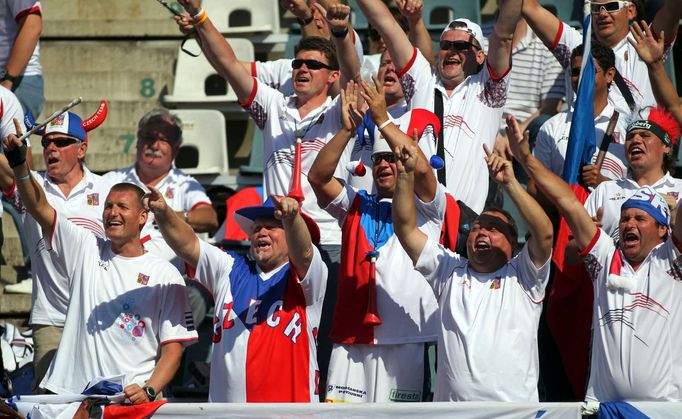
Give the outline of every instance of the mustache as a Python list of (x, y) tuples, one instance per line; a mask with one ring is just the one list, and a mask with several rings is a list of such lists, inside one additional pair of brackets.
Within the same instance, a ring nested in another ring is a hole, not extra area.
[(163, 157), (164, 155), (160, 150), (156, 150), (148, 149), (144, 151), (144, 155), (146, 156), (155, 157)]

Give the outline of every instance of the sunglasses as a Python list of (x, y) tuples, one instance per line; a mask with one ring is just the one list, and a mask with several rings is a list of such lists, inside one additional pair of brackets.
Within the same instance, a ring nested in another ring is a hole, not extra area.
[(612, 1), (604, 3), (591, 3), (591, 14), (599, 14), (603, 10), (609, 13), (614, 13), (620, 10), (628, 7), (632, 3), (629, 1), (617, 0), (619, 1)]
[(294, 59), (291, 64), (293, 69), (299, 69), (305, 64), (308, 70), (319, 70), (321, 69), (335, 70), (330, 66), (320, 61), (309, 59)]
[(372, 162), (376, 165), (380, 164), (382, 160), (387, 162), (388, 163), (395, 163), (396, 159), (395, 154), (391, 153), (376, 153), (378, 154), (373, 154), (371, 157)]
[(465, 51), (474, 48), (478, 49), (473, 43), (466, 41), (456, 40), (458, 41), (454, 41), (440, 40), (440, 50), (448, 50)]
[(49, 139), (41, 138), (41, 144), (43, 148), (47, 148), (53, 142), (57, 148), (63, 148), (80, 142), (79, 140), (70, 138), (63, 138)]
[[(571, 68), (571, 76), (574, 77), (578, 77), (580, 74), (581, 68), (579, 67), (575, 68)], [(598, 74), (601, 70), (595, 66), (595, 74)]]

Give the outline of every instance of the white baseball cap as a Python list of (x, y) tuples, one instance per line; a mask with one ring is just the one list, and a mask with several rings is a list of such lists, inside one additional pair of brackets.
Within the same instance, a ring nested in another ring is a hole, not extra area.
[(445, 33), (451, 30), (459, 30), (467, 32), (476, 40), (480, 48), (484, 48), (484, 38), (483, 33), (481, 27), (477, 24), (468, 19), (464, 18), (459, 18), (451, 21), (444, 29), (441, 34), (440, 39), (442, 39)]

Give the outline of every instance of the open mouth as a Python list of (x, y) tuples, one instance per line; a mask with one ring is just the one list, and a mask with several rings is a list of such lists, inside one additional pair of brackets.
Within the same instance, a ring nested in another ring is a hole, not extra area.
[(269, 241), (265, 240), (258, 240), (256, 241), (256, 245), (255, 247), (259, 250), (271, 249), (271, 244)]
[(485, 251), (490, 249), (491, 247), (489, 243), (483, 240), (480, 240), (476, 242), (474, 248), (478, 251)]
[(48, 157), (47, 162), (47, 164), (48, 166), (53, 165), (59, 163), (59, 159), (55, 157)]
[(633, 146), (629, 148), (628, 153), (631, 160), (640, 156), (644, 155), (645, 151), (639, 146)]
[(639, 242), (639, 238), (637, 234), (633, 232), (626, 232), (621, 239), (622, 239), (622, 243), (627, 247), (630, 247), (638, 244)]

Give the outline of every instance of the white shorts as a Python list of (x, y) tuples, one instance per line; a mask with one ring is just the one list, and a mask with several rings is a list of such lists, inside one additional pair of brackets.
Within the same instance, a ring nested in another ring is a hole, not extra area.
[(365, 345), (355, 344), (351, 345), (335, 344), (332, 350), (327, 381), (326, 402), (386, 402), (395, 401), (406, 402), (422, 402), (424, 374), (424, 343), (410, 343), (393, 345)]

